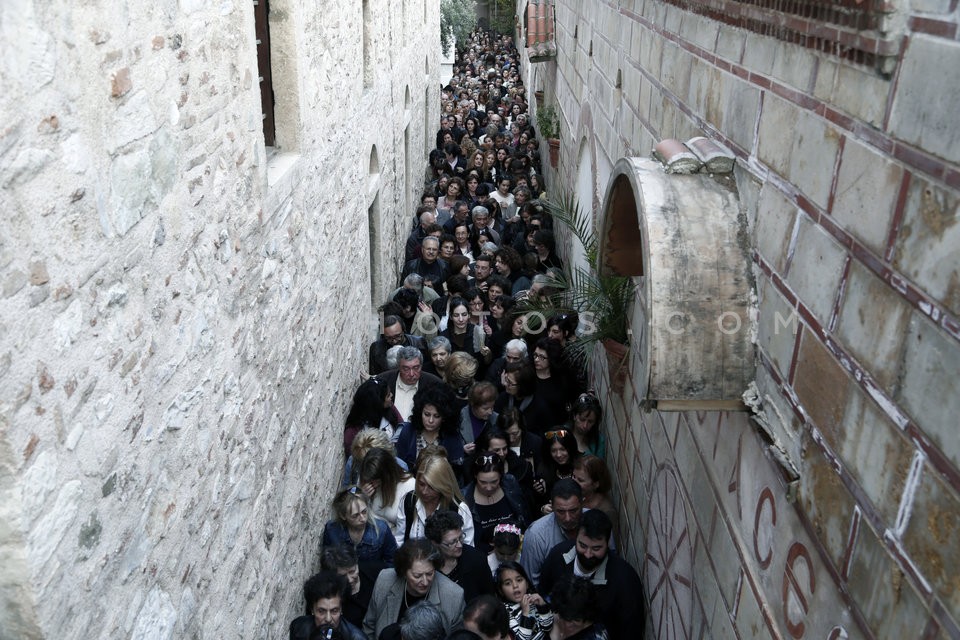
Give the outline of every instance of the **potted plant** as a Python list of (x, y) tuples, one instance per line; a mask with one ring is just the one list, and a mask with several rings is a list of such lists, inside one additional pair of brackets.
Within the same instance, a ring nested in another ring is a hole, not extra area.
[(553, 168), (558, 167), (559, 153), (559, 144), (560, 126), (558, 113), (555, 107), (548, 105), (549, 106), (538, 107), (536, 115), (539, 133), (541, 137), (547, 140), (549, 147), (550, 163)]
[(542, 202), (557, 224), (568, 230), (584, 247), (587, 267), (567, 265), (561, 273), (554, 274), (550, 283), (558, 292), (545, 301), (530, 301), (529, 305), (546, 315), (574, 311), (580, 315), (582, 334), (567, 346), (567, 352), (572, 361), (584, 367), (590, 362), (597, 346), (602, 345), (607, 353), (611, 384), (617, 391), (621, 390), (625, 379), (629, 340), (629, 312), (634, 302), (635, 284), (631, 277), (600, 275), (599, 242), (592, 225), (592, 216), (583, 214), (575, 197), (568, 192), (562, 192), (554, 199)]

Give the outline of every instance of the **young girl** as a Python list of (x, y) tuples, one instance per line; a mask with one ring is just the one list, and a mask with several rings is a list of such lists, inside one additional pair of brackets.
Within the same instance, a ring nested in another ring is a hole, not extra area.
[(501, 564), (507, 562), (519, 562), (523, 536), (519, 527), (514, 523), (507, 522), (497, 524), (494, 529), (493, 540), (493, 549), (487, 556), (488, 562), (491, 572), (495, 578)]
[(553, 614), (541, 596), (533, 592), (531, 583), (521, 565), (517, 562), (507, 561), (500, 565), (495, 578), (498, 594), (505, 604), (509, 617), (509, 626), (512, 636), (518, 640), (540, 640), (549, 637), (549, 632), (553, 625)]

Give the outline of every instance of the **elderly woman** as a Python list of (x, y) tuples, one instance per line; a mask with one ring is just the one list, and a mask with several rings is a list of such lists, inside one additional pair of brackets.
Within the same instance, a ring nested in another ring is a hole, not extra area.
[(514, 522), (523, 530), (529, 521), (527, 501), (517, 480), (511, 475), (506, 473), (503, 457), (491, 451), (485, 451), (478, 454), (473, 461), (472, 468), (474, 481), (464, 489), (464, 500), (468, 505), (474, 522), (477, 548), (485, 554), (489, 553), (493, 548), (494, 529), (499, 523)]
[(427, 346), (428, 361), (423, 362), (423, 371), (433, 374), (440, 378), (443, 378), (446, 362), (448, 357), (452, 352), (452, 347), (448, 339), (442, 336), (436, 336), (428, 341)]
[(374, 516), (367, 497), (358, 487), (353, 486), (339, 492), (334, 499), (332, 506), (336, 518), (327, 522), (322, 535), (322, 545), (327, 546), (343, 544), (350, 544), (356, 549), (358, 561), (363, 562), (376, 561), (392, 567), (397, 545), (390, 529), (386, 522)]
[(452, 510), (459, 513), (464, 523), (463, 530), (467, 544), (473, 544), (474, 536), (473, 520), (469, 508), (465, 503), (452, 467), (446, 458), (433, 455), (421, 455), (417, 466), (415, 489), (404, 494), (397, 518), (397, 526), (394, 532), (398, 545), (412, 538), (422, 537), (425, 532), (425, 524), (428, 517), (438, 510)]
[(374, 514), (388, 523), (395, 537), (398, 530), (398, 512), (403, 496), (415, 486), (415, 479), (402, 470), (391, 452), (381, 449), (372, 449), (366, 454), (360, 467), (359, 484), (361, 491), (369, 498)]
[(433, 445), (443, 446), (453, 459), (463, 459), (463, 442), (458, 431), (455, 394), (447, 385), (435, 385), (420, 390), (415, 394), (413, 409), (410, 422), (403, 423), (396, 445), (398, 454), (409, 466), (413, 467), (420, 452), (428, 446)]
[(437, 546), (443, 562), (440, 571), (464, 590), (464, 598), (468, 602), (480, 594), (493, 593), (493, 583), (491, 575), (487, 569), (487, 560), (484, 554), (464, 541), (462, 517), (456, 512), (445, 510), (436, 512), (426, 520), (425, 536)]
[(433, 543), (424, 538), (415, 538), (406, 542), (397, 550), (394, 569), (384, 569), (378, 576), (363, 624), (363, 630), (369, 638), (378, 638), (385, 628), (400, 621), (407, 610), (416, 604), (424, 601), (432, 603), (439, 608), (444, 618), (444, 628), (448, 633), (462, 624), (464, 605), (463, 590), (445, 576), (437, 572), (443, 561)]

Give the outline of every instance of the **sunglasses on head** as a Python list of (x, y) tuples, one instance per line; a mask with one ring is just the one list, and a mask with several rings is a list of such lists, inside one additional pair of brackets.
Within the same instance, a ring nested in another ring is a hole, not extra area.
[(568, 430), (562, 429), (564, 430), (559, 430), (547, 431), (544, 435), (547, 440), (554, 439), (559, 440), (565, 438), (568, 434)]

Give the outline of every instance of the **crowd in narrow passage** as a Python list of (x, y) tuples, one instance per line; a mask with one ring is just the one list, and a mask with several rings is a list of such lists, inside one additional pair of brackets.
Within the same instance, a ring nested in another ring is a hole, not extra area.
[(345, 468), (341, 490), (331, 500), (332, 519), (324, 527), (320, 557), (322, 571), (304, 583), (306, 612), (290, 624), (290, 640), (318, 638), (433, 640), (465, 638), (489, 640), (630, 640), (644, 637), (644, 598), (638, 573), (615, 552), (617, 513), (612, 501), (600, 402), (587, 387), (582, 368), (569, 360), (564, 347), (577, 338), (578, 314), (562, 313), (531, 323), (530, 302), (550, 293), (550, 270), (560, 269), (540, 171), (539, 144), (531, 124), (515, 48), (510, 38), (478, 30), (458, 55), (451, 82), (442, 89), (440, 126), (424, 178), (424, 190), (404, 246), (406, 260), (399, 283), (381, 309), (381, 335), (370, 345), (367, 378), (357, 387), (344, 429)]

